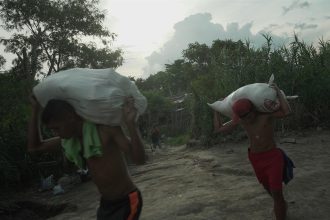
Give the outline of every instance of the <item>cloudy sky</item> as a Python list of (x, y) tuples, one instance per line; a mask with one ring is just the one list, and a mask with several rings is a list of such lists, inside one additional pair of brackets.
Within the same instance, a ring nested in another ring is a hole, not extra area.
[(186, 48), (189, 43), (196, 42), (211, 44), (213, 40), (220, 39), (249, 40), (256, 48), (265, 42), (260, 33), (268, 33), (272, 35), (275, 45), (281, 45), (291, 41), (295, 33), (306, 42), (316, 44), (320, 38), (330, 41), (330, 0), (241, 0), (100, 0), (100, 8), (106, 10), (106, 20), (104, 24), (113, 32), (118, 35), (113, 46), (121, 48), (124, 52), (124, 65), (116, 70), (124, 75), (144, 78), (164, 68), (164, 64), (169, 63), (181, 57), (182, 50)]
[(107, 24), (112, 31), (118, 34), (115, 44), (123, 49), (125, 62), (117, 71), (130, 75), (144, 77), (163, 69), (165, 63), (170, 63), (181, 56), (182, 50), (186, 48), (189, 43), (196, 41), (210, 45), (214, 39), (219, 39), (250, 40), (255, 46), (259, 46), (265, 42), (260, 33), (271, 33), (276, 45), (291, 42), (294, 32), (306, 42), (317, 42), (322, 37), (326, 40), (330, 40), (330, 0), (311, 0), (307, 1), (301, 0), (224, 0), (101, 0), (101, 6), (107, 9)]

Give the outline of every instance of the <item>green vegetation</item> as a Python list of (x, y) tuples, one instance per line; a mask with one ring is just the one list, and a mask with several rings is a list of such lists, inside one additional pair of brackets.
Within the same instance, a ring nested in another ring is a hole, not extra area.
[(27, 81), (18, 80), (14, 74), (0, 74), (0, 107), (1, 105), (0, 112), (1, 115), (0, 120), (0, 151), (1, 149), (0, 158), (0, 185), (5, 185), (9, 182), (15, 182), (24, 180), (28, 162), (25, 148), (26, 144), (27, 120), (29, 113), (29, 108), (26, 95)]
[(265, 35), (265, 45), (261, 48), (252, 48), (248, 42), (225, 40), (215, 40), (211, 46), (197, 43), (190, 44), (187, 49), (183, 51), (183, 59), (177, 60), (171, 64), (167, 64), (165, 70), (139, 82), (140, 88), (149, 91), (159, 91), (166, 97), (182, 95), (182, 93), (191, 94), (190, 98), (186, 100), (186, 113), (191, 118), (186, 130), (194, 139), (201, 139), (205, 143), (211, 143), (214, 136), (212, 132), (212, 111), (205, 103), (213, 102), (244, 85), (256, 82), (267, 82), (271, 74), (275, 74), (275, 82), (289, 95), (299, 95), (299, 99), (291, 102), (295, 114), (283, 122), (283, 126), (288, 129), (301, 129), (313, 126), (329, 127), (330, 123), (329, 108), (329, 99), (323, 97), (330, 96), (330, 42), (321, 40), (317, 46), (306, 44), (295, 36), (294, 41), (287, 46), (283, 46), (279, 48), (272, 48), (272, 37)]
[(170, 137), (168, 138), (163, 142), (167, 145), (176, 146), (178, 146), (186, 144), (190, 137), (188, 134), (182, 134), (184, 135), (180, 135), (175, 137)]

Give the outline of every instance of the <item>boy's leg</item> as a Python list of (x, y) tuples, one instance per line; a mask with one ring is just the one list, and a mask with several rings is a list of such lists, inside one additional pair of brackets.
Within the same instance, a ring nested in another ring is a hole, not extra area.
[(151, 146), (151, 150), (153, 153), (155, 149), (155, 145), (154, 142), (152, 142)]
[[(286, 203), (283, 196), (282, 187), (283, 170), (284, 164), (284, 160), (282, 152), (278, 149), (274, 149), (261, 155), (260, 153), (256, 159), (256, 155), (249, 152), (249, 158), (254, 169), (257, 177), (259, 181), (264, 187), (266, 191), (270, 194), (273, 199), (274, 203), (274, 212), (277, 220), (284, 220), (286, 217)], [(263, 161), (267, 165), (263, 166)]]
[(286, 202), (284, 198), (282, 190), (272, 190), (271, 193), (274, 203), (274, 210), (276, 218), (276, 220), (285, 220), (286, 218), (287, 207), (286, 206)]
[(265, 189), (270, 196), (273, 197), (273, 196), (269, 188), (270, 187), (265, 184), (263, 184), (264, 189)]

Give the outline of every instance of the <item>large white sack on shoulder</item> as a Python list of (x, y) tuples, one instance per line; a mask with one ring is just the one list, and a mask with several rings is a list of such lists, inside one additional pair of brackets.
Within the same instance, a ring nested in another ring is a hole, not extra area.
[(138, 113), (139, 116), (146, 110), (147, 104), (147, 100), (140, 92), (132, 81), (116, 72), (112, 69), (97, 69), (75, 68), (56, 73), (46, 77), (43, 81), (33, 88), (33, 92), (40, 104), (44, 107), (50, 99), (58, 99), (66, 101), (71, 104), (79, 115), (85, 119), (98, 124), (115, 125), (120, 125), (122, 117), (122, 107), (125, 97), (129, 96), (133, 96)]
[(276, 92), (273, 88), (269, 87), (269, 84), (265, 83), (255, 83), (253, 84), (246, 85), (240, 88), (233, 92), (224, 99), (220, 101), (217, 101), (211, 104), (207, 103), (211, 108), (223, 114), (228, 117), (233, 117), (232, 106), (235, 101), (239, 99), (246, 98), (250, 100), (254, 105), (258, 111), (263, 112), (273, 112), (279, 109), (279, 103)]

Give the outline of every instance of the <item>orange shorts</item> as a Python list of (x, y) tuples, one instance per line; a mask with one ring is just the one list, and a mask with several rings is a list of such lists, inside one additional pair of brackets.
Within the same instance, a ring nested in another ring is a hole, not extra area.
[(101, 197), (100, 204), (100, 205), (97, 212), (97, 220), (138, 220), (142, 209), (142, 197), (140, 191), (137, 189), (122, 198), (115, 200), (109, 200), (102, 198)]

